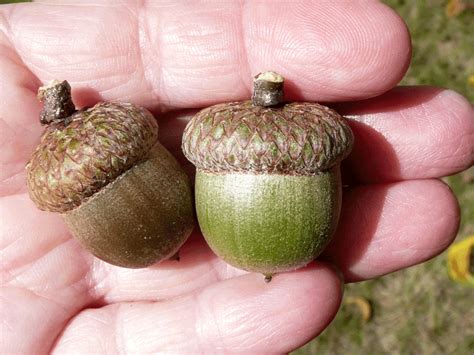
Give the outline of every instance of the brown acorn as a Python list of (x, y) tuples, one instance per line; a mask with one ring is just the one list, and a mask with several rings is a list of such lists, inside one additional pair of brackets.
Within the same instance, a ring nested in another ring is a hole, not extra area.
[(353, 142), (353, 134), (347, 123), (336, 111), (316, 103), (303, 102), (283, 103), (283, 76), (273, 72), (266, 72), (256, 76), (254, 82), (254, 93), (251, 101), (223, 103), (202, 110), (194, 116), (185, 129), (182, 146), (184, 154), (196, 167), (195, 203), (199, 224), (206, 240), (215, 253), (230, 264), (245, 270), (263, 273), (269, 282), (273, 273), (292, 270), (302, 267), (317, 257), (328, 243), (336, 228), (340, 212), (342, 190), (339, 163), (350, 153)]
[(145, 267), (173, 256), (191, 233), (194, 226), (192, 195), (189, 179), (173, 156), (158, 141), (158, 125), (152, 114), (145, 109), (128, 103), (100, 103), (91, 108), (77, 111), (71, 99), (70, 87), (67, 81), (54, 81), (39, 89), (38, 98), (45, 103), (40, 118), (41, 123), (47, 126), (40, 143), (32, 155), (27, 165), (27, 184), (30, 196), (39, 209), (61, 213), (70, 230), (83, 246), (99, 258), (114, 265), (132, 268)]

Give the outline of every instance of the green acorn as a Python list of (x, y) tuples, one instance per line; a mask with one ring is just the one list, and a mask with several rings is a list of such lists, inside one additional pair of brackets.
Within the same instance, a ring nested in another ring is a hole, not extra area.
[(187, 176), (174, 158), (158, 141), (158, 125), (151, 113), (144, 109), (127, 103), (100, 103), (91, 108), (77, 111), (72, 103), (69, 83), (54, 81), (39, 89), (38, 98), (45, 103), (40, 118), (41, 123), (47, 125), (40, 142), (27, 165), (27, 184), (30, 196), (39, 209), (61, 213), (73, 234), (83, 246), (99, 258), (114, 265), (133, 268), (145, 267), (173, 256), (191, 233), (194, 223), (191, 187)]
[(353, 142), (353, 134), (346, 122), (337, 112), (320, 104), (303, 102), (283, 103), (283, 76), (273, 72), (266, 72), (255, 76), (252, 101), (219, 104), (202, 110), (190, 121), (185, 130), (182, 147), (185, 155), (197, 168), (195, 199), (198, 220), (203, 234), (211, 249), (226, 262), (244, 270), (263, 273), (269, 282), (272, 274), (296, 269), (306, 265), (318, 256), (328, 243), (337, 226), (341, 205), (341, 190), (340, 163), (350, 152)]

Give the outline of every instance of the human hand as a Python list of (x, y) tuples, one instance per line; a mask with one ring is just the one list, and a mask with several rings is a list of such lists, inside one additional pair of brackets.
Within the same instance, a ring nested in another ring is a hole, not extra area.
[[(458, 206), (448, 187), (436, 179), (470, 167), (474, 158), (474, 124), (472, 106), (453, 91), (426, 87), (392, 88), (403, 76), (410, 58), (409, 36), (403, 23), (391, 9), (374, 2), (275, 4), (238, 3), (180, 4), (159, 2), (142, 5), (110, 1), (92, 5), (49, 5), (31, 4), (0, 6), (0, 164), (0, 227), (2, 287), (0, 309), (2, 321), (0, 351), (6, 353), (78, 352), (83, 353), (142, 353), (163, 351), (198, 352), (231, 351), (277, 353), (292, 351), (322, 331), (336, 314), (342, 295), (341, 281), (332, 265), (320, 260), (296, 272), (279, 274), (267, 285), (261, 275), (246, 273), (228, 266), (213, 255), (197, 231), (181, 249), (181, 262), (167, 261), (149, 268), (136, 270), (113, 267), (91, 256), (70, 236), (59, 215), (38, 211), (26, 194), (24, 166), (41, 133), (36, 92), (40, 84), (54, 78), (70, 81), (76, 106), (90, 106), (100, 100), (128, 101), (147, 107), (157, 115), (160, 125), (160, 140), (180, 158), (180, 137), (185, 123), (197, 108), (220, 102), (250, 98), (251, 75), (264, 70), (276, 70), (287, 78), (286, 94), (289, 100), (330, 101), (349, 118), (356, 138), (354, 151), (342, 167), (347, 186), (339, 229), (323, 257), (342, 271), (347, 282), (376, 277), (427, 260), (445, 249), (456, 235), (459, 217)], [(353, 103), (347, 101), (374, 98)]]

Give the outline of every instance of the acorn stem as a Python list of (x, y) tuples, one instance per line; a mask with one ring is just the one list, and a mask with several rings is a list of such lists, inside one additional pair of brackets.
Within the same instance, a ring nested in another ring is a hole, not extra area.
[(267, 71), (259, 74), (254, 77), (254, 89), (252, 97), (252, 101), (253, 105), (266, 107), (271, 106), (275, 106), (279, 104), (283, 101), (283, 90), (284, 78), (280, 74), (271, 71)]
[(266, 283), (270, 283), (272, 281), (273, 275), (271, 274), (264, 274), (264, 282)]
[(40, 115), (40, 120), (41, 124), (46, 125), (52, 122), (57, 122), (64, 121), (74, 113), (76, 109), (71, 96), (71, 88), (68, 82), (65, 80), (61, 82), (57, 80), (52, 80), (51, 82), (39, 88), (37, 98), (45, 105)]

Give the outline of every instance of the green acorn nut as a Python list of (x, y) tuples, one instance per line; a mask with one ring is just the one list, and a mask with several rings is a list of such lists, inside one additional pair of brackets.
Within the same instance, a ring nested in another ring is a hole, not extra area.
[(30, 196), (39, 209), (61, 213), (73, 234), (85, 248), (104, 261), (119, 266), (133, 268), (145, 267), (173, 256), (191, 233), (194, 223), (191, 186), (188, 178), (175, 159), (158, 141), (158, 126), (152, 114), (143, 108), (125, 103), (100, 103), (91, 108), (77, 111), (72, 103), (69, 83), (54, 81), (39, 89), (38, 98), (45, 103), (40, 118), (41, 122), (47, 126), (39, 144), (26, 167), (27, 173), (27, 184)]
[(182, 147), (185, 155), (197, 168), (195, 199), (198, 220), (203, 234), (211, 249), (226, 262), (244, 270), (263, 273), (269, 282), (273, 273), (293, 270), (304, 266), (317, 257), (328, 243), (336, 228), (340, 213), (342, 193), (340, 171), (340, 163), (350, 152), (353, 142), (353, 134), (345, 120), (335, 111), (319, 104), (306, 102), (282, 103), (284, 78), (275, 72), (266, 72), (255, 76), (252, 101), (219, 104), (202, 110), (190, 121), (185, 130)]

